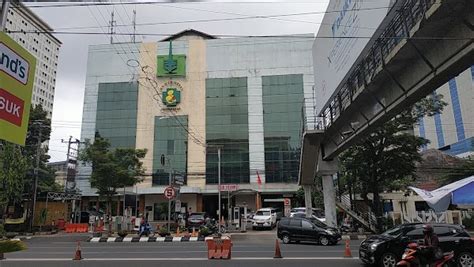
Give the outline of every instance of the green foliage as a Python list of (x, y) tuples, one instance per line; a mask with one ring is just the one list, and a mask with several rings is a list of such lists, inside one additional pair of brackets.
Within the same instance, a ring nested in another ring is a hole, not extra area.
[(24, 242), (16, 240), (3, 240), (1, 241), (0, 242), (0, 253), (6, 253), (19, 251), (26, 250), (27, 248)]
[(159, 234), (160, 235), (165, 236), (170, 234), (168, 230), (167, 231), (167, 227), (168, 226), (164, 225), (160, 227), (158, 232)]
[[(436, 95), (422, 100), (409, 109), (401, 113), (377, 128), (369, 135), (364, 138), (357, 144), (352, 146), (340, 156), (341, 167), (344, 178), (350, 186), (358, 192), (365, 201), (371, 208), (378, 218), (378, 229), (382, 230), (382, 206), (379, 193), (388, 190), (396, 190), (404, 188), (413, 181), (417, 162), (421, 161), (421, 156), (418, 151), (422, 146), (427, 144), (429, 141), (421, 137), (414, 136), (410, 131), (414, 125), (425, 115), (431, 116), (437, 113), (441, 112), (446, 103), (442, 101), (442, 95)], [(373, 198), (371, 201), (368, 196), (369, 192), (373, 194)]]
[(4, 228), (4, 224), (0, 224), (0, 240), (4, 235), (5, 237), (6, 232)]
[(128, 231), (126, 230), (121, 230), (117, 233), (121, 238), (122, 236), (122, 238), (127, 236), (128, 235)]
[(474, 230), (474, 214), (472, 211), (470, 214), (470, 217), (465, 217), (462, 219), (462, 223), (466, 228), (470, 230)]
[(203, 226), (204, 227), (201, 227), (199, 231), (199, 235), (204, 236), (208, 236), (210, 235), (210, 231), (207, 227)]
[(0, 207), (2, 212), (10, 202), (14, 202), (21, 201), (23, 185), (28, 169), (28, 165), (27, 158), (23, 155), (20, 147), (11, 143), (2, 141), (0, 144)]
[(116, 189), (134, 185), (142, 180), (141, 176), (144, 174), (144, 169), (140, 160), (144, 158), (147, 150), (139, 149), (118, 148), (113, 150), (110, 149), (110, 143), (105, 139), (101, 137), (97, 134), (93, 144), (87, 144), (86, 149), (82, 152), (80, 157), (84, 161), (92, 164), (91, 185), (98, 190), (97, 193), (102, 196), (110, 196), (116, 194)]
[[(324, 209), (324, 203), (322, 189), (322, 178), (320, 177), (316, 177), (312, 186), (311, 189), (312, 206), (315, 208), (319, 208)], [(296, 193), (295, 200), (293, 204), (294, 207), (305, 207), (305, 196), (303, 187), (300, 187)]]

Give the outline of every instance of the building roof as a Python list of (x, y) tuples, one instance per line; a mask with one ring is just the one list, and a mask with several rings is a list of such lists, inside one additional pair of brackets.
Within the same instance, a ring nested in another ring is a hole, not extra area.
[(17, 11), (22, 13), (27, 17), (34, 22), (46, 32), (45, 34), (46, 34), (50, 36), (60, 45), (63, 43), (50, 32), (54, 31), (48, 24), (37, 15), (29, 8), (22, 3), (21, 1), (15, 0), (10, 2)]
[(207, 39), (217, 39), (217, 37), (213, 36), (203, 32), (192, 29), (187, 29), (170, 36), (160, 41), (163, 41), (161, 42), (168, 41), (169, 41), (177, 39), (181, 37), (186, 36), (192, 35), (204, 37), (202, 38)]

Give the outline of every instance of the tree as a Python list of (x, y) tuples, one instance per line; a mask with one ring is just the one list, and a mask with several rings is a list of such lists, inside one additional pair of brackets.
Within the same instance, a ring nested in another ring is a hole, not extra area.
[(116, 189), (134, 185), (142, 181), (142, 177), (145, 171), (140, 160), (145, 157), (147, 150), (143, 149), (121, 148), (111, 149), (108, 141), (96, 133), (93, 144), (87, 142), (85, 150), (81, 152), (80, 159), (92, 165), (92, 172), (90, 180), (92, 187), (96, 188), (98, 195), (107, 199), (107, 215), (111, 214), (112, 197), (118, 193)]
[[(51, 121), (48, 117), (48, 113), (43, 108), (41, 104), (30, 107), (30, 114), (27, 136), (23, 153), (26, 158), (27, 158), (29, 171), (26, 177), (24, 185), (24, 192), (29, 194), (33, 192), (34, 182), (35, 178), (34, 171), (36, 167), (36, 159), (38, 151), (38, 141), (42, 144), (50, 139), (51, 129)], [(55, 171), (47, 165), (50, 157), (47, 153), (49, 148), (45, 145), (41, 145), (39, 151), (38, 182), (38, 186), (37, 193), (52, 191), (60, 191), (60, 186), (55, 181)]]
[[(364, 138), (357, 144), (351, 147), (340, 156), (340, 160), (344, 175), (352, 185), (354, 185), (364, 201), (372, 210), (377, 218), (377, 229), (382, 230), (382, 222), (383, 208), (381, 200), (380, 193), (386, 190), (395, 190), (403, 188), (413, 180), (417, 162), (421, 161), (420, 148), (430, 142), (426, 139), (421, 137), (415, 136), (410, 132), (414, 125), (424, 116), (432, 116), (441, 112), (446, 103), (442, 99), (442, 95), (433, 95), (422, 100), (410, 108), (375, 129), (371, 134)], [(369, 193), (372, 193), (372, 199), (369, 199)]]
[(474, 160), (469, 158), (469, 159), (464, 161), (461, 166), (458, 167), (450, 168), (446, 170), (448, 173), (442, 177), (440, 182), (444, 185), (447, 184), (452, 183), (457, 181), (471, 176), (474, 175)]
[(22, 193), (24, 180), (26, 176), (28, 168), (27, 158), (22, 153), (20, 147), (14, 144), (4, 141), (0, 142), (0, 210), (4, 215), (7, 207), (11, 203), (22, 201)]

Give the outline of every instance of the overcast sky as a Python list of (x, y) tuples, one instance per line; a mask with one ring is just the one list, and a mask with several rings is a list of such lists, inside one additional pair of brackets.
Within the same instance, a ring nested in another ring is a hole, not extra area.
[[(118, 25), (130, 25), (133, 9), (136, 8), (137, 18), (137, 24), (148, 23), (161, 23), (149, 26), (137, 26), (137, 32), (164, 34), (171, 34), (191, 28), (215, 35), (280, 35), (287, 34), (316, 33), (327, 6), (328, 0), (285, 2), (256, 3), (225, 3), (221, 2), (160, 4), (146, 5), (126, 5), (75, 7), (50, 7), (32, 8), (32, 10), (58, 32), (108, 32), (107, 26), (112, 10), (116, 12), (115, 19)], [(110, 37), (106, 35), (100, 35), (56, 34), (63, 44), (60, 50), (52, 124), (52, 133), (50, 143), (51, 162), (58, 161), (66, 159), (67, 144), (62, 143), (61, 139), (67, 140), (69, 136), (80, 139), (80, 134), (88, 45), (108, 43)], [(279, 17), (205, 22), (167, 23), (184, 21), (217, 19), (302, 13), (309, 12), (320, 13)], [(165, 38), (157, 36), (147, 36), (143, 38), (137, 37), (137, 41), (149, 42)], [(117, 33), (127, 33), (132, 31), (130, 26), (117, 28)], [(130, 38), (122, 36), (115, 39), (122, 42)], [(38, 5), (38, 3), (30, 3), (29, 5)]]

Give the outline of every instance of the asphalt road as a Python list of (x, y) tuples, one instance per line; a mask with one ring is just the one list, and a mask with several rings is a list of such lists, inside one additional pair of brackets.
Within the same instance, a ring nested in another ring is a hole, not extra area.
[(84, 237), (56, 237), (36, 238), (26, 241), (29, 250), (6, 254), (6, 260), (0, 261), (0, 267), (11, 266), (110, 266), (118, 267), (123, 266), (170, 266), (177, 267), (184, 266), (188, 267), (192, 261), (192, 267), (205, 266), (257, 266), (261, 267), (270, 266), (336, 266), (340, 267), (349, 266), (362, 266), (357, 257), (358, 246), (361, 241), (351, 241), (351, 250), (354, 258), (344, 258), (344, 243), (333, 246), (324, 247), (313, 244), (280, 244), (283, 259), (273, 259), (275, 248), (275, 238), (271, 236), (258, 236), (242, 237), (233, 239), (232, 260), (207, 260), (207, 248), (205, 242), (145, 243), (93, 243), (81, 242), (82, 256), (85, 260), (79, 261), (72, 261), (76, 248), (76, 240), (80, 239), (84, 240)]

